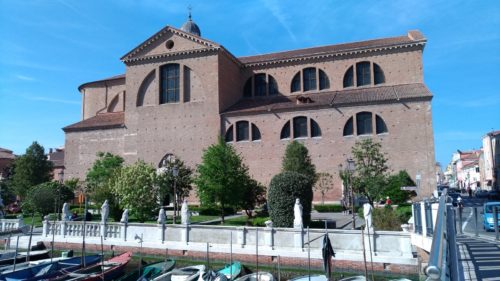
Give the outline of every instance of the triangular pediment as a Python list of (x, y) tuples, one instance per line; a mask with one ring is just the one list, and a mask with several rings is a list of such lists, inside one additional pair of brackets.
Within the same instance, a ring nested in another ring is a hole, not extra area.
[(123, 56), (121, 60), (125, 62), (140, 60), (151, 58), (155, 58), (159, 56), (169, 56), (178, 55), (201, 52), (213, 49), (218, 49), (222, 46), (218, 44), (194, 35), (169, 26), (167, 26), (146, 40), (138, 46)]

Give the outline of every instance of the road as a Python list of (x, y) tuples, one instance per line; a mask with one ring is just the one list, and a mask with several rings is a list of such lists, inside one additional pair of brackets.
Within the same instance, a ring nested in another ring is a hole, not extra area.
[[(462, 231), (467, 234), (475, 235), (476, 225), (479, 237), (482, 237), (495, 239), (495, 232), (490, 231), (488, 232), (484, 230), (482, 225), (483, 219), (482, 209), (483, 205), (486, 201), (481, 199), (473, 198), (469, 198), (466, 194), (463, 198), (464, 206), (462, 213)], [(457, 208), (456, 217), (457, 223), (456, 225), (458, 230), (460, 224), (459, 213)], [(474, 214), (474, 208), (477, 208), (477, 226)]]

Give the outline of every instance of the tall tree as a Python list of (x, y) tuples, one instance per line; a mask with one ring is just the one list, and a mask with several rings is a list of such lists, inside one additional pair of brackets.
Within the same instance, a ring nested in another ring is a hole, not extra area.
[(363, 139), (362, 141), (356, 142), (352, 149), (355, 163), (355, 172), (352, 178), (352, 184), (354, 191), (366, 196), (372, 206), (375, 199), (384, 192), (387, 187), (387, 177), (386, 173), (388, 169), (386, 164), (387, 160), (381, 150), (381, 143), (373, 142), (372, 139)]
[(72, 190), (68, 187), (55, 181), (50, 182), (46, 182), (33, 187), (27, 195), (22, 205), (24, 212), (35, 212), (40, 213), (42, 217), (48, 214), (53, 212), (60, 213), (64, 202), (74, 199), (74, 194)]
[(47, 157), (42, 146), (35, 141), (27, 148), (26, 153), (15, 160), (14, 171), (11, 182), (14, 192), (22, 198), (24, 198), (30, 189), (34, 186), (51, 180), (51, 174), (53, 166), (52, 162), (48, 161)]
[(286, 148), (285, 155), (282, 162), (282, 172), (286, 171), (297, 172), (302, 174), (314, 181), (316, 178), (316, 171), (315, 166), (312, 162), (307, 148), (302, 144), (296, 141), (292, 141), (292, 142), (288, 144)]
[(324, 172), (316, 174), (316, 182), (313, 188), (313, 190), (321, 193), (321, 196), (322, 204), (324, 204), (324, 199), (325, 195), (329, 190), (333, 189), (333, 177), (331, 174)]
[(387, 181), (387, 187), (382, 194), (384, 199), (387, 196), (389, 196), (393, 204), (397, 204), (404, 203), (408, 200), (413, 196), (416, 196), (416, 193), (413, 191), (409, 191), (401, 190), (401, 186), (416, 186), (416, 184), (405, 170), (401, 170), (398, 174), (390, 175)]
[(266, 196), (266, 188), (260, 183), (253, 179), (248, 179), (243, 187), (243, 195), (240, 202), (239, 207), (244, 210), (247, 215), (247, 224), (252, 215), (253, 211), (257, 205), (264, 204), (266, 201), (265, 194)]
[(157, 200), (159, 196), (157, 181), (156, 169), (152, 166), (140, 160), (132, 165), (117, 169), (111, 178), (110, 182), (111, 190), (119, 200), (120, 207), (123, 209), (130, 209), (139, 221), (143, 222), (154, 215), (154, 212), (159, 208)]
[(110, 214), (115, 220), (119, 220), (121, 216), (121, 210), (118, 204), (118, 201), (116, 197), (112, 192), (109, 182), (114, 173), (122, 167), (124, 160), (122, 157), (106, 152), (98, 152), (97, 155), (98, 159), (94, 163), (87, 173), (86, 178), (86, 193), (96, 204), (101, 205), (107, 199), (110, 207)]
[(217, 205), (220, 210), (222, 223), (224, 223), (224, 207), (237, 206), (242, 199), (243, 193), (243, 188), (250, 179), (248, 173), (248, 169), (242, 162), (241, 158), (235, 151), (233, 147), (225, 143), (223, 139), (219, 138), (218, 142), (206, 149), (202, 157), (202, 163), (197, 168), (198, 175), (195, 181), (197, 188), (198, 197), (203, 205)]

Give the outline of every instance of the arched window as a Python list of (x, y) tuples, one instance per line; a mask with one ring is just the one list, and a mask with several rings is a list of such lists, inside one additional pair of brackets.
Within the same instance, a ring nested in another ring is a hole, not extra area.
[(290, 137), (290, 121), (287, 121), (283, 127), (280, 134), (280, 139), (289, 139)]
[[(380, 134), (388, 133), (388, 130), (386, 124), (382, 118), (378, 115), (374, 114), (371, 112), (359, 112), (354, 116), (349, 118), (344, 126), (343, 131), (343, 136), (362, 135), (372, 135), (374, 130), (373, 129), (373, 125), (375, 125), (375, 132), (377, 135)], [(354, 132), (354, 124), (356, 124), (356, 132)], [(373, 118), (375, 118), (375, 124), (373, 124)]]
[(312, 119), (310, 119), (311, 137), (320, 137), (321, 135), (321, 130), (317, 122)]
[[(261, 140), (261, 135), (260, 131), (256, 125), (245, 120), (236, 122), (235, 126), (231, 125), (228, 128), (225, 134), (224, 138), (226, 142), (234, 142), (234, 136), (236, 136), (236, 142), (247, 141), (251, 140), (256, 141)], [(250, 130), (251, 127), (251, 132)]]
[[(359, 86), (376, 85), (385, 83), (385, 77), (384, 73), (382, 69), (378, 64), (367, 61), (357, 62), (354, 66), (349, 67), (346, 72), (343, 79), (343, 87), (345, 88), (354, 86), (355, 83), (359, 88)], [(373, 76), (373, 83), (372, 80), (372, 74)]]
[(171, 153), (168, 153), (164, 155), (164, 156), (160, 161), (157, 168), (168, 167), (169, 164), (171, 164), (175, 163), (176, 159), (175, 155)]
[(370, 112), (361, 112), (356, 114), (357, 134), (359, 135), (372, 134), (372, 113)]
[(352, 136), (353, 134), (353, 117), (350, 117), (346, 123), (343, 130), (343, 136)]
[(297, 117), (293, 118), (293, 133), (294, 133), (293, 137), (296, 138), (303, 138), (308, 137), (307, 121), (307, 117)]
[(300, 72), (296, 74), (292, 80), (291, 88), (291, 92), (294, 92), (301, 91), (301, 87)]
[(376, 134), (378, 134), (387, 133), (388, 131), (387, 127), (384, 121), (380, 116), (376, 115)]
[(236, 141), (248, 141), (249, 139), (249, 122), (247, 121), (239, 121), (237, 122), (236, 123)]
[[(321, 137), (321, 130), (317, 122), (310, 118), (303, 116), (297, 116), (299, 117), (294, 117), (291, 121), (287, 121), (284, 125), (281, 131), (280, 135), (280, 139), (288, 139), (292, 138), (294, 139), (298, 138), (317, 137)], [(292, 131), (291, 126), (294, 126)], [(308, 121), (310, 125), (308, 128)], [(290, 134), (293, 133), (293, 135)]]
[(383, 71), (379, 65), (375, 63), (373, 64), (374, 70), (374, 83), (375, 85), (385, 83), (385, 76)]
[(252, 141), (256, 141), (261, 139), (261, 136), (260, 131), (256, 125), (254, 124), (251, 125), (252, 131)]
[(357, 76), (356, 74), (357, 82), (357, 87), (361, 86), (370, 85), (371, 83), (371, 73), (370, 66), (371, 66), (370, 62), (360, 62), (356, 64), (356, 70)]
[(160, 70), (161, 87), (160, 88), (160, 104), (168, 103), (172, 103), (179, 102), (180, 85), (179, 80), (180, 80), (179, 69), (180, 68), (179, 64), (168, 64), (161, 67)]
[(231, 125), (227, 130), (225, 136), (225, 141), (228, 142), (232, 142), (233, 140), (233, 125)]
[[(323, 70), (316, 68), (312, 67), (308, 67), (299, 72), (293, 77), (291, 85), (291, 92), (309, 91), (329, 89), (330, 87), (329, 78)], [(303, 90), (301, 86), (301, 85), (303, 85)], [(300, 76), (302, 72), (302, 77)]]
[(244, 86), (243, 93), (243, 97), (261, 97), (277, 95), (278, 93), (278, 87), (275, 79), (270, 75), (264, 73), (260, 73), (254, 75), (247, 80)]
[(354, 86), (354, 73), (353, 66), (350, 66), (346, 72), (343, 79), (343, 88), (350, 87)]

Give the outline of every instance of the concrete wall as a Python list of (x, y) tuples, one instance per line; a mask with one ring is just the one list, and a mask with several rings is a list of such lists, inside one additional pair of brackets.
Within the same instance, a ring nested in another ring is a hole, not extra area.
[[(125, 79), (120, 79), (116, 80), (106, 81), (96, 83), (86, 86), (81, 89), (81, 93), (83, 97), (82, 112), (82, 119), (87, 119), (96, 115), (103, 112), (108, 112), (108, 108), (113, 99), (114, 98), (124, 92), (126, 88), (125, 85)], [(124, 111), (122, 110), (118, 110), (119, 108), (123, 108), (123, 99), (119, 99), (118, 103), (112, 112), (119, 111)]]

